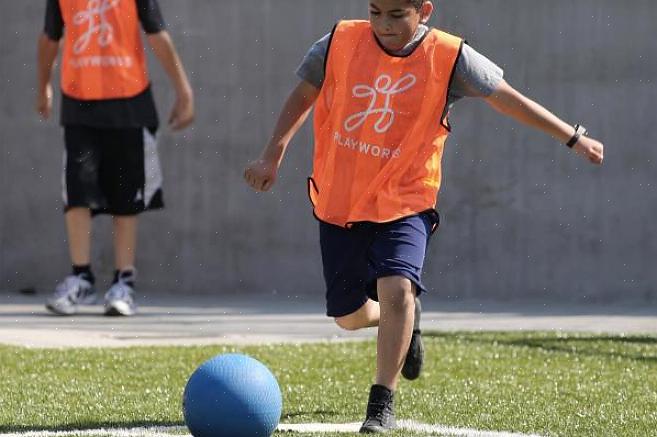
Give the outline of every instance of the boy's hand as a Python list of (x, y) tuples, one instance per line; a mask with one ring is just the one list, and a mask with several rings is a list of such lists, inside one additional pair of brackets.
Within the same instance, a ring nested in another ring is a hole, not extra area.
[(176, 100), (169, 119), (169, 126), (175, 131), (183, 129), (190, 125), (194, 120), (194, 107), (192, 93), (187, 94), (181, 94), (177, 96)]
[(244, 172), (244, 177), (249, 186), (258, 191), (268, 191), (274, 184), (276, 180), (278, 167), (276, 164), (259, 158), (258, 160), (251, 162), (246, 168)]
[(288, 98), (280, 114), (272, 136), (258, 159), (248, 164), (244, 172), (244, 177), (247, 183), (254, 189), (258, 191), (268, 191), (275, 183), (278, 169), (282, 160), (289, 142), (304, 122), (320, 92), (321, 91), (309, 83), (302, 80), (292, 92)]
[(36, 110), (41, 117), (45, 120), (49, 118), (51, 114), (52, 110), (52, 104), (53, 94), (52, 87), (49, 83), (45, 88), (38, 93), (36, 101)]
[(604, 148), (603, 144), (596, 140), (585, 136), (581, 136), (579, 140), (573, 147), (574, 151), (588, 159), (591, 163), (600, 165), (603, 161), (604, 153)]

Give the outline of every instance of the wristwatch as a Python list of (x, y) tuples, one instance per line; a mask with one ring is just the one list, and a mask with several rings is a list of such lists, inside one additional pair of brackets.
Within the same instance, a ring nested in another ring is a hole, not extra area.
[(586, 135), (587, 133), (587, 129), (583, 126), (579, 124), (577, 124), (573, 127), (575, 128), (575, 132), (573, 136), (571, 138), (566, 144), (567, 147), (572, 148), (579, 140), (582, 135)]

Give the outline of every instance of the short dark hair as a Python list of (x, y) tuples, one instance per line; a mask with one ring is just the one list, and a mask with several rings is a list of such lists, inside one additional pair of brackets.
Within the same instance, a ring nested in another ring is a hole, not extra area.
[(421, 10), (423, 4), (425, 0), (409, 0), (409, 1), (413, 7), (414, 6), (418, 11)]

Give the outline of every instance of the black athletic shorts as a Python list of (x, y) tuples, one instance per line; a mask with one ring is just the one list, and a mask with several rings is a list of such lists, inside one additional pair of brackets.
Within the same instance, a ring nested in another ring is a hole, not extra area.
[(64, 126), (65, 146), (63, 180), (63, 198), (65, 210), (76, 207), (90, 208), (92, 214), (135, 215), (145, 210), (163, 208), (163, 203), (161, 186), (162, 182), (162, 174), (157, 152), (156, 133), (154, 129), (140, 128), (98, 128), (82, 126)]

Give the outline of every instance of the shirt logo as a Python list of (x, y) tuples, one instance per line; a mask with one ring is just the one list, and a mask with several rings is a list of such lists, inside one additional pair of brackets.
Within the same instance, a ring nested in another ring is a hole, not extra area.
[(93, 36), (97, 34), (97, 42), (100, 47), (105, 47), (112, 43), (114, 30), (105, 17), (105, 12), (118, 6), (120, 0), (88, 0), (87, 5), (87, 9), (79, 12), (73, 17), (73, 23), (78, 26), (88, 25), (86, 32), (82, 34), (74, 44), (73, 51), (75, 54), (79, 54), (86, 50)]
[[(344, 129), (349, 132), (353, 131), (363, 125), (370, 115), (380, 115), (374, 125), (374, 130), (378, 133), (384, 133), (388, 131), (394, 122), (395, 116), (395, 112), (390, 106), (392, 96), (396, 94), (402, 93), (414, 86), (417, 80), (414, 75), (409, 73), (401, 78), (393, 84), (391, 76), (383, 74), (376, 79), (373, 87), (366, 85), (355, 85), (352, 91), (354, 97), (359, 98), (370, 98), (369, 107), (364, 111), (356, 113), (347, 118), (344, 123)], [(385, 96), (385, 105), (381, 108), (375, 108), (379, 95)]]

